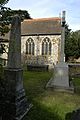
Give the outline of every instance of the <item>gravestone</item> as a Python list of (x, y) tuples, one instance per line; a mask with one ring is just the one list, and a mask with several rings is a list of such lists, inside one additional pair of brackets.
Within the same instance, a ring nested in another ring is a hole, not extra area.
[(7, 86), (8, 92), (9, 90), (8, 96), (9, 96), (7, 101), (6, 102), (6, 103), (8, 107), (8, 109), (6, 106), (6, 110), (5, 117), (3, 117), (3, 120), (21, 120), (24, 116), (29, 111), (32, 106), (32, 104), (28, 103), (27, 98), (25, 96), (25, 92), (23, 86), (23, 71), (21, 65), (21, 21), (19, 17), (20, 16), (15, 15), (13, 18), (11, 26), (11, 30), (10, 37), (9, 46), (8, 59), (8, 63), (7, 67), (4, 72), (4, 74)]
[(34, 64), (30, 64), (32, 65), (27, 65), (27, 70), (30, 71), (48, 71), (48, 65), (44, 65)]
[(66, 120), (80, 120), (80, 108), (78, 109), (73, 111), (66, 114), (65, 119)]
[(65, 58), (64, 50), (65, 36), (65, 12), (64, 10), (62, 16), (62, 20), (61, 35), (60, 47), (59, 54), (60, 56), (59, 61), (54, 67), (54, 77), (51, 78), (47, 85), (47, 87), (54, 88), (54, 90), (64, 91), (67, 90), (65, 91), (69, 90), (73, 91), (73, 89), (74, 88), (70, 87), (69, 79), (68, 70), (68, 64), (64, 62), (66, 61), (64, 60)]

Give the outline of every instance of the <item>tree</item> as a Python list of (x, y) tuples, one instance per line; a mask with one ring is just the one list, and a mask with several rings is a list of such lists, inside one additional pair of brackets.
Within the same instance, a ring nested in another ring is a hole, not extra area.
[(80, 31), (74, 31), (76, 32), (70, 31), (72, 30), (68, 28), (68, 25), (66, 25), (65, 28), (65, 49), (66, 61), (69, 60), (70, 57), (74, 58), (72, 59), (80, 57)]
[(71, 37), (72, 45), (71, 49), (72, 47), (72, 55), (74, 58), (78, 58), (79, 54), (78, 47), (78, 41), (79, 37), (78, 39), (78, 33), (76, 32), (72, 32)]
[[(1, 5), (0, 8), (0, 35), (3, 36), (7, 33), (8, 33), (10, 29), (9, 30), (9, 25), (11, 22), (14, 15), (17, 14), (19, 15), (22, 21), (25, 19), (31, 19), (30, 15), (29, 14), (26, 10), (12, 10), (9, 8), (7, 8)], [(0, 45), (0, 51), (1, 55), (3, 50), (4, 52), (4, 47), (3, 49), (4, 45), (2, 45), (2, 42)], [(2, 41), (2, 39), (0, 39), (0, 41)], [(6, 2), (7, 2), (7, 1), (6, 0)], [(6, 51), (6, 50), (5, 49), (5, 51)]]
[(0, 0), (0, 5), (4, 5), (10, 0)]
[(65, 28), (65, 57), (66, 61), (67, 61), (70, 54), (69, 55), (70, 49), (70, 39), (71, 33), (71, 29), (69, 29), (69, 27), (66, 23)]
[(12, 10), (7, 14), (11, 14), (9, 15), (14, 16), (16, 14), (18, 14), (21, 18), (21, 20), (26, 19), (31, 19), (30, 14), (29, 15), (28, 11), (24, 10)]

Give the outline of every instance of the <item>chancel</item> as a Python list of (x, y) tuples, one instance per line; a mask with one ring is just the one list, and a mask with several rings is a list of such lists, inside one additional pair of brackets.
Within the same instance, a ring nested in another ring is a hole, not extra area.
[(36, 64), (41, 65), (49, 65), (49, 68), (52, 68), (54, 63), (55, 65), (58, 61), (59, 57), (59, 46), (61, 38), (61, 18), (57, 17), (52, 17), (54, 18), (46, 18), (26, 20), (25, 19), (22, 23), (22, 31), (21, 36), (22, 40), (21, 38), (22, 44), (22, 61), (29, 65), (31, 64), (36, 65)]

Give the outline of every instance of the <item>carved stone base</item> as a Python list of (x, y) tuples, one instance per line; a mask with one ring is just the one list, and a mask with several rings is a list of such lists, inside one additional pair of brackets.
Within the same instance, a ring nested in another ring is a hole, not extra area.
[(53, 88), (54, 90), (63, 91), (72, 91), (73, 93), (74, 89), (73, 86), (70, 86), (69, 78), (68, 71), (68, 65), (67, 64), (63, 62), (64, 63), (60, 63), (56, 65), (55, 64), (54, 71), (54, 76), (48, 81), (50, 82), (48, 82), (46, 87), (49, 88)]
[(25, 97), (25, 92), (23, 86), (23, 81), (22, 79), (23, 73), (22, 69), (6, 69), (4, 72), (6, 83), (6, 90), (8, 90), (4, 92), (7, 92), (7, 97), (5, 103), (6, 101), (6, 107), (5, 107), (6, 109), (4, 113), (5, 115), (3, 116), (3, 120), (21, 120), (26, 114), (30, 109), (32, 107), (32, 103), (31, 105), (27, 100), (26, 95)]

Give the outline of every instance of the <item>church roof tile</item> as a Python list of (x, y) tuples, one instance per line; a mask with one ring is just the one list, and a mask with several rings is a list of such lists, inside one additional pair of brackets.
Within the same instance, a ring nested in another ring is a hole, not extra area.
[(29, 35), (42, 34), (40, 35), (47, 34), (61, 34), (61, 18), (57, 17), (53, 17), (55, 18), (48, 18), (34, 19), (28, 19), (27, 21), (27, 19), (22, 22), (21, 29), (21, 34), (24, 35)]
[[(53, 35), (57, 34), (61, 34), (61, 18), (57, 17), (53, 17), (55, 18), (47, 18), (33, 19), (28, 19), (24, 20), (21, 24), (21, 33), (22, 37), (24, 35), (42, 35), (55, 34)], [(9, 40), (10, 31), (7, 35), (6, 33), (4, 37), (2, 36), (0, 36), (0, 39), (8, 39)]]

